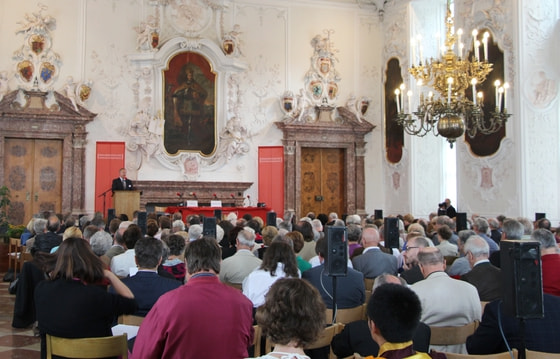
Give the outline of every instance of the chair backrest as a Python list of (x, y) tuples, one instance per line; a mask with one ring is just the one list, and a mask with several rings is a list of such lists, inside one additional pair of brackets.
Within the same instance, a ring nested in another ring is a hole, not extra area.
[(125, 334), (118, 336), (101, 337), (91, 338), (81, 338), (75, 339), (63, 338), (46, 335), (47, 359), (52, 359), (53, 355), (79, 359), (103, 358), (119, 356), (123, 359), (128, 359), (127, 335)]
[(430, 326), (431, 334), (430, 341), (430, 345), (451, 345), (462, 344), (466, 343), (467, 337), (473, 334), (479, 324), (479, 321), (474, 321), (470, 323), (462, 326), (448, 326), (442, 327)]
[(481, 311), (482, 309), (481, 313), (484, 313), (485, 306), (490, 302), (488, 301), (482, 301), (480, 302), (481, 304)]
[[(346, 324), (354, 321), (361, 320), (365, 318), (366, 304), (365, 304), (352, 308), (342, 309), (338, 309), (336, 314), (335, 323), (341, 323)], [(325, 315), (326, 323), (328, 324), (332, 323), (332, 319), (333, 311), (332, 309), (326, 309)]]
[[(517, 349), (513, 349), (511, 353), (509, 352), (505, 352), (492, 354), (480, 355), (466, 354), (448, 353), (444, 353), (448, 359), (513, 359), (518, 359), (518, 353)], [(529, 359), (529, 357), (526, 358)]]
[(8, 250), (9, 259), (8, 260), (8, 268), (14, 270), (14, 272), (18, 272), (18, 260), (20, 253), (21, 242), (19, 238), (14, 238), (10, 237), (9, 241)]
[(253, 326), (254, 330), (254, 338), (253, 342), (254, 350), (253, 357), (257, 357), (261, 356), (261, 347), (262, 329), (259, 325), (255, 325)]
[[(312, 349), (321, 348), (326, 346), (330, 346), (330, 344), (334, 336), (340, 332), (341, 332), (344, 327), (344, 325), (340, 323), (335, 324), (327, 327), (322, 331), (317, 340), (303, 349)], [(265, 352), (270, 353), (274, 344), (271, 340), (267, 337), (265, 345)], [(333, 352), (331, 356), (332, 358)]]
[(525, 350), (526, 355), (526, 359), (560, 359), (560, 353), (550, 353), (535, 351), (529, 350)]
[(139, 326), (143, 323), (144, 317), (135, 315), (122, 315), (118, 317), (118, 324), (131, 325)]
[(242, 284), (240, 283), (233, 283), (229, 282), (225, 282), (223, 283), (234, 288), (239, 289), (237, 290), (242, 290)]

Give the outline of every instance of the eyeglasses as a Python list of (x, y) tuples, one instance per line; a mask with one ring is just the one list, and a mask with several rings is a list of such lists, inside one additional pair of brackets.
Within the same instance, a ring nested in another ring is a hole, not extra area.
[(411, 249), (419, 248), (421, 247), (415, 246), (410, 246), (412, 247), (407, 247), (403, 250), (406, 251), (407, 251)]

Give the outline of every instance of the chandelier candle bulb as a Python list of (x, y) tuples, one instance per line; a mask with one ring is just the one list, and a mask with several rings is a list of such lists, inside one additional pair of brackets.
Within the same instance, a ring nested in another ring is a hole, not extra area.
[(403, 113), (404, 111), (404, 101), (405, 87), (404, 83), (400, 85), (400, 93), (401, 97), (400, 100), (402, 108)]
[(476, 29), (472, 31), (473, 41), (473, 51), (476, 47), (476, 45), (478, 32)]
[(484, 55), (484, 59), (487, 63), (488, 59), (488, 43), (489, 33), (487, 32), (485, 32), (483, 36)]
[(462, 29), (458, 29), (457, 32), (457, 42), (456, 42), (458, 45), (458, 55), (460, 59), (461, 57), (461, 37), (463, 33), (463, 31)]
[(501, 112), (502, 104), (502, 99), (504, 91), (504, 89), (503, 87), (499, 87), (498, 91), (499, 93), (498, 111), (499, 112)]
[(504, 91), (503, 95), (504, 101), (504, 113), (507, 113), (507, 91), (509, 88), (509, 83), (505, 82), (503, 85)]
[(398, 113), (402, 112), (400, 110), (400, 106), (399, 99), (400, 91), (401, 90), (397, 89), (395, 91), (396, 98), (397, 112)]
[(477, 40), (475, 43), (475, 53), (476, 61), (480, 62), (480, 57), (479, 53), (480, 45), (481, 45), (480, 41)]
[(409, 90), (407, 93), (408, 101), (408, 109), (411, 114), (413, 112), (411, 103), (412, 91)]
[(459, 59), (462, 59), (462, 57), (464, 45), (465, 44), (461, 43), (459, 45)]
[(494, 83), (495, 89), (495, 105), (498, 110), (496, 111), (499, 112), (498, 102), (499, 98), (499, 88), (501, 84), (500, 80), (496, 80)]
[(477, 95), (478, 99), (480, 104), (483, 104), (483, 94), (482, 92), (478, 92)]

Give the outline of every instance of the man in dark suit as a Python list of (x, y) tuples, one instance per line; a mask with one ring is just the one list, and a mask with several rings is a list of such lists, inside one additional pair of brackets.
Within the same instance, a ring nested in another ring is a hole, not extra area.
[[(379, 349), (378, 345), (371, 336), (367, 321), (365, 320), (360, 320), (346, 324), (342, 332), (336, 335), (331, 342), (331, 347), (334, 353), (339, 357), (346, 357), (358, 353), (364, 357), (370, 355), (377, 356)], [(429, 348), (430, 334), (430, 327), (420, 321), (412, 339), (413, 343), (413, 349), (420, 352), (428, 352)], [(390, 283), (406, 285), (406, 282), (394, 276), (385, 274), (376, 278), (373, 288), (374, 290), (383, 284)]]
[[(511, 348), (520, 348), (521, 344), (521, 335), (519, 327), (519, 320), (509, 315), (504, 312), (502, 300), (496, 300), (486, 305), (484, 311), (481, 322), (474, 334), (468, 337), (466, 345), (469, 354), (489, 354), (503, 352), (508, 350), (500, 332), (499, 321), (500, 317), (504, 335)], [(552, 353), (560, 353), (560, 342), (557, 337), (558, 329), (560, 325), (560, 297), (543, 294), (544, 318), (540, 319), (525, 319), (525, 340), (526, 348), (530, 350)]]
[(59, 218), (55, 215), (51, 215), (48, 220), (45, 232), (37, 235), (34, 241), (33, 246), (31, 249), (31, 252), (34, 256), (36, 252), (50, 253), (51, 249), (60, 245), (62, 241), (62, 236), (58, 234), (60, 227), (60, 222)]
[[(365, 300), (365, 287), (362, 273), (348, 267), (347, 272), (347, 276), (342, 276), (337, 278), (336, 292), (337, 296), (336, 301), (338, 309), (353, 308), (362, 305)], [(333, 286), (332, 277), (328, 277), (327, 270), (328, 265), (327, 261), (327, 238), (320, 238), (316, 244), (316, 250), (318, 254), (321, 265), (310, 269), (302, 273), (302, 278), (305, 279), (318, 289), (328, 309), (333, 309)]]
[(418, 262), (418, 254), (421, 248), (429, 247), (429, 241), (424, 237), (420, 236), (414, 236), (411, 232), (407, 237), (407, 242), (405, 250), (404, 249), (402, 253), (407, 269), (400, 274), (400, 277), (404, 279), (409, 285), (413, 284), (424, 279), (424, 277), (420, 269)]
[[(163, 246), (161, 241), (151, 238), (143, 238), (138, 240), (135, 246), (135, 259), (138, 266), (138, 270), (137, 274), (131, 277), (124, 278), (122, 282), (127, 285), (133, 293), (138, 305), (138, 311), (133, 315), (146, 316), (160, 296), (169, 291), (177, 288), (182, 284), (177, 280), (162, 277), (157, 274), (157, 266), (161, 263), (162, 257)], [(114, 292), (113, 287), (109, 291)]]
[(122, 167), (119, 171), (119, 177), (115, 178), (112, 183), (112, 191), (129, 190), (133, 190), (133, 184), (131, 180), (127, 179), (126, 174), (126, 169)]
[(471, 267), (471, 271), (461, 276), (461, 280), (467, 281), (476, 287), (481, 301), (492, 301), (502, 297), (502, 279), (501, 270), (490, 263), (489, 259), (489, 247), (486, 241), (477, 235), (469, 238), (464, 247), (464, 251)]
[(365, 228), (363, 232), (361, 241), (364, 248), (363, 253), (352, 260), (354, 269), (362, 272), (365, 278), (374, 278), (384, 273), (396, 275), (398, 267), (396, 256), (382, 252), (379, 246), (379, 232), (374, 228)]

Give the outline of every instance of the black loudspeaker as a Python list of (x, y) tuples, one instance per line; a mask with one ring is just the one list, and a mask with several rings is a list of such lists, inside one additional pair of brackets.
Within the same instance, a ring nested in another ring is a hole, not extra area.
[(214, 217), (205, 217), (203, 223), (203, 236), (210, 236), (216, 238), (216, 218)]
[(375, 209), (377, 210), (374, 210), (374, 219), (383, 219), (383, 210), (379, 209)]
[(327, 270), (327, 274), (332, 277), (347, 276), (348, 248), (348, 244), (347, 231), (346, 227), (338, 226), (326, 226), (327, 246), (328, 244), (326, 262)]
[(457, 212), (456, 215), (456, 231), (459, 232), (459, 231), (468, 229), (467, 224), (467, 213), (463, 212)]
[(115, 210), (114, 208), (110, 208), (108, 209), (107, 224), (108, 224), (115, 218), (116, 218)]
[(386, 249), (387, 248), (399, 248), (399, 238), (398, 218), (394, 217), (384, 217), (383, 234)]
[(143, 235), (146, 235), (147, 214), (147, 213), (148, 212), (138, 212), (137, 223), (141, 230)]
[(517, 240), (502, 240), (500, 243), (500, 255), (503, 290), (503, 295), (504, 311), (508, 314), (522, 319), (537, 318), (544, 317), (542, 278), (540, 254), (540, 243), (535, 241)]
[(222, 220), (222, 210), (220, 209), (215, 209), (214, 212), (214, 216), (218, 221)]
[(266, 219), (266, 225), (268, 226), (272, 226), (276, 227), (277, 226), (276, 222), (277, 216), (276, 212), (270, 211), (271, 212), (267, 212)]
[(537, 213), (539, 212), (535, 213), (535, 221), (537, 221), (543, 218), (546, 218), (546, 213)]

